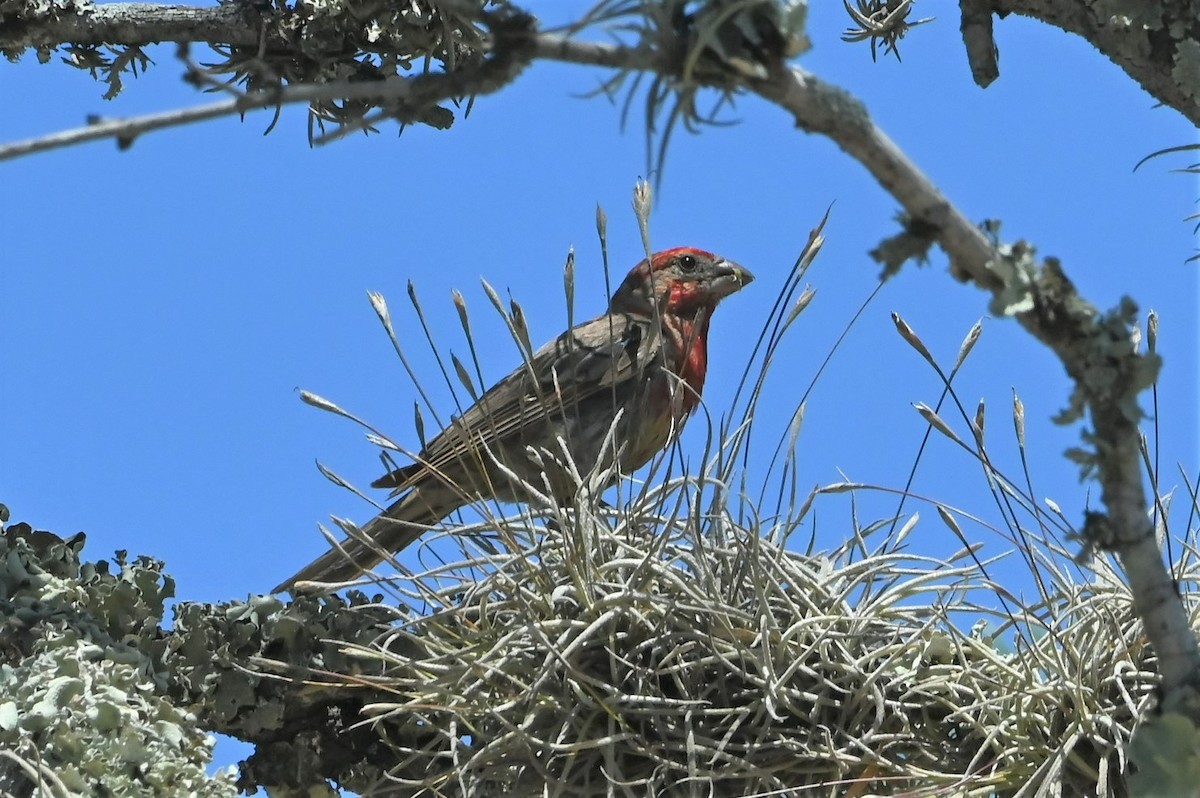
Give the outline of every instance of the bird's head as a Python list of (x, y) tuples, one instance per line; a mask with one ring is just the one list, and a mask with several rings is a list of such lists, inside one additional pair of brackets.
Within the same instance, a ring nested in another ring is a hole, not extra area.
[(706, 251), (689, 247), (680, 247), (656, 253), (633, 268), (611, 298), (611, 311), (651, 315), (656, 305), (660, 313), (692, 318), (704, 311), (707, 318), (721, 299), (738, 291), (754, 279), (753, 274), (738, 264)]

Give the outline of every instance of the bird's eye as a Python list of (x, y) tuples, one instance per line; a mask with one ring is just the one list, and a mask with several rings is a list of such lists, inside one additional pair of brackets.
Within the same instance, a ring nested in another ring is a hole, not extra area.
[(698, 261), (693, 255), (684, 255), (678, 261), (680, 269), (686, 273), (694, 272), (698, 267)]

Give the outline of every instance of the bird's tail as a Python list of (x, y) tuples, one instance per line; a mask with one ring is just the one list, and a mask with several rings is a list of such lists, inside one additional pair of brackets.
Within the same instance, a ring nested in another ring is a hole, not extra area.
[(446, 502), (436, 500), (443, 497), (426, 494), (444, 492), (426, 486), (411, 490), (366, 524), (355, 534), (337, 543), (335, 547), (312, 562), (273, 589), (275, 593), (293, 590), (297, 583), (305, 581), (332, 583), (345, 582), (351, 580), (382, 562), (388, 555), (398, 552), (408, 546), (458, 505), (447, 506)]

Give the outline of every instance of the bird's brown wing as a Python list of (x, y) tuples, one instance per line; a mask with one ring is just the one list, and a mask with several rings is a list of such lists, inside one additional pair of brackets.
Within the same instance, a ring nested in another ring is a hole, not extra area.
[(653, 322), (630, 314), (606, 314), (579, 325), (537, 350), (531, 359), (494, 385), (472, 406), (429, 442), (416, 463), (392, 472), (372, 484), (376, 487), (391, 487), (401, 492), (426, 475), (452, 473), (454, 464), (478, 458), (485, 447), (495, 451), (553, 415), (559, 414), (595, 395), (637, 378), (658, 354), (661, 342)]

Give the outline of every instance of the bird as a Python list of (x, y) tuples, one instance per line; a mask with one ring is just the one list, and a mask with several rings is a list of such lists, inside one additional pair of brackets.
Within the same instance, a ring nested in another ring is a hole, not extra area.
[[(509, 502), (529, 502), (532, 498), (524, 483), (564, 501), (573, 497), (579, 482), (557, 459), (564, 444), (580, 474), (617, 463), (621, 474), (633, 473), (674, 440), (700, 401), (708, 367), (708, 326), (719, 302), (749, 284), (755, 277), (745, 267), (707, 251), (688, 246), (656, 252), (634, 266), (611, 297), (607, 311), (560, 334), (491, 388), (425, 445), (412, 464), (396, 469), (371, 484), (376, 488), (389, 488), (398, 499), (351, 536), (277, 586), (273, 592), (295, 591), (300, 583), (344, 583), (373, 568), (390, 553), (397, 553), (455, 510), (482, 497)], [(530, 451), (547, 451), (552, 457), (530, 457)]]

